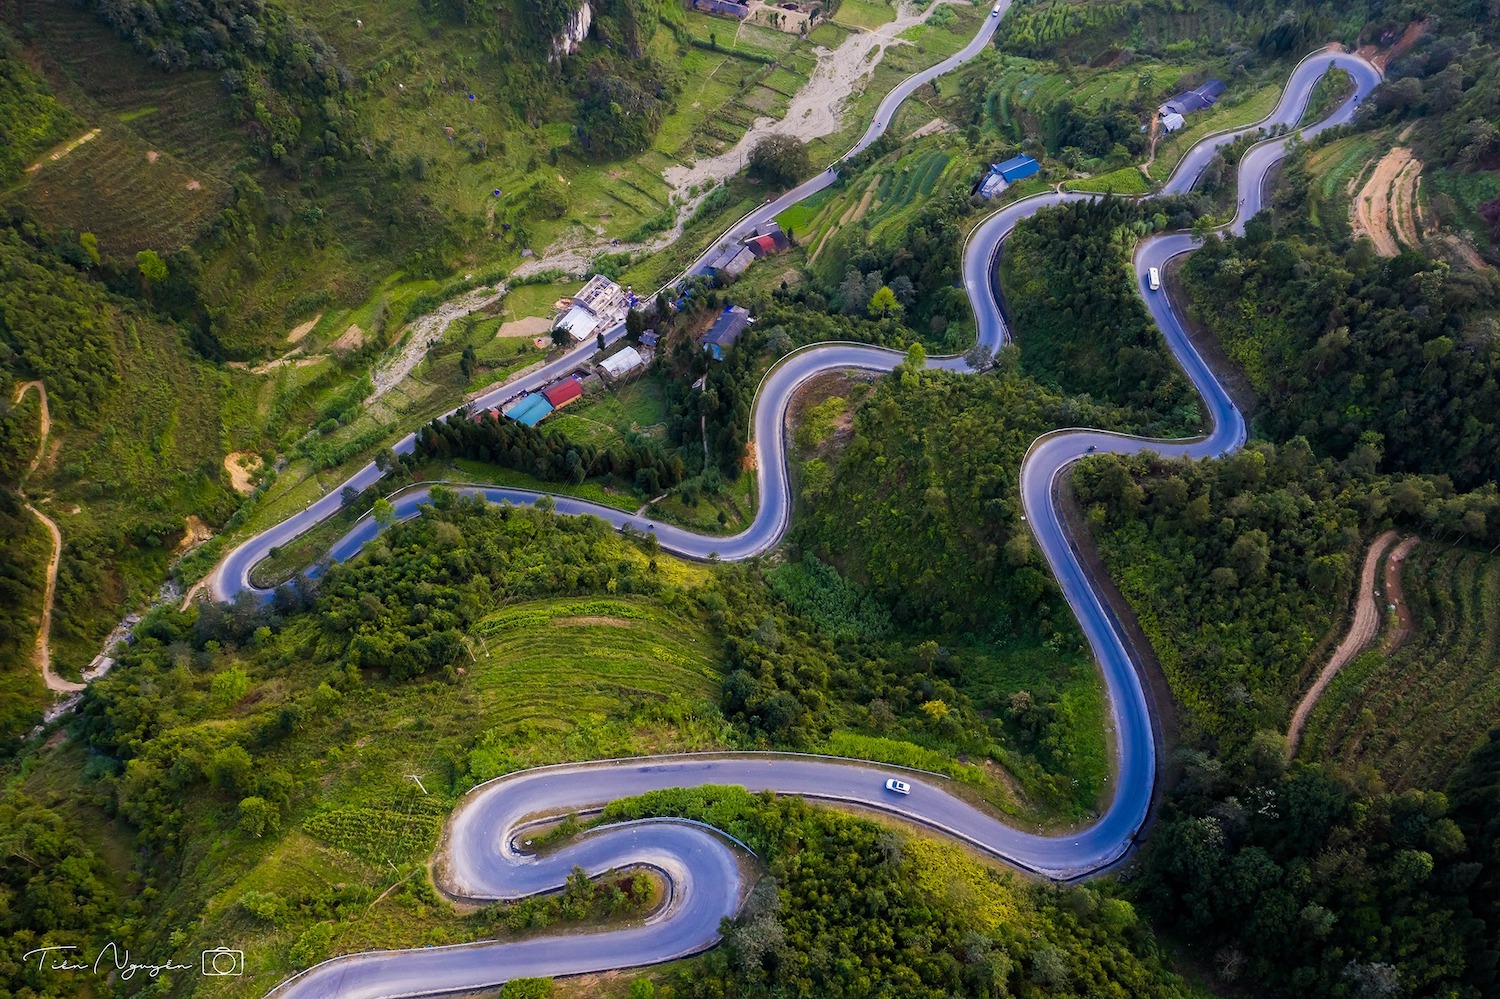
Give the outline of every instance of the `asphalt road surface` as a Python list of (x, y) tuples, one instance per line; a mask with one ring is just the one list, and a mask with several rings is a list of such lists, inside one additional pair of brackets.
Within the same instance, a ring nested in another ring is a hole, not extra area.
[[(478, 989), (518, 977), (563, 975), (656, 963), (705, 949), (717, 942), (719, 919), (736, 911), (743, 886), (732, 849), (711, 830), (674, 820), (628, 823), (592, 832), (545, 858), (529, 854), (515, 843), (527, 817), (559, 815), (657, 788), (728, 784), (859, 805), (928, 826), (1029, 871), (1066, 882), (1106, 870), (1128, 854), (1148, 814), (1157, 764), (1153, 721), (1139, 675), (1105, 605), (1074, 553), (1055, 506), (1054, 484), (1065, 467), (1092, 453), (1153, 451), (1169, 457), (1210, 457), (1233, 451), (1245, 441), (1245, 420), (1189, 341), (1164, 292), (1149, 291), (1145, 275), (1195, 245), (1186, 233), (1146, 239), (1134, 257), (1140, 291), (1177, 359), (1202, 396), (1213, 428), (1203, 437), (1169, 443), (1080, 428), (1057, 431), (1036, 440), (1022, 464), (1020, 488), (1028, 521), (1098, 659), (1108, 691), (1117, 766), (1113, 799), (1095, 824), (1060, 836), (1021, 832), (951, 793), (945, 780), (872, 764), (743, 754), (712, 757), (683, 756), (546, 768), (514, 774), (475, 789), (457, 810), (448, 830), (443, 886), (458, 896), (511, 899), (557, 889), (575, 863), (595, 874), (628, 866), (653, 866), (669, 880), (672, 898), (663, 911), (644, 923), (605, 933), (534, 938), (525, 941), (353, 955), (326, 962), (274, 990), (279, 997), (393, 997)], [(770, 372), (758, 390), (753, 417), (762, 505), (753, 524), (737, 537), (707, 537), (566, 497), (555, 497), (559, 512), (596, 515), (618, 526), (654, 531), (663, 548), (693, 558), (745, 559), (775, 546), (785, 532), (790, 504), (786, 473), (785, 414), (796, 387), (819, 373), (852, 368), (887, 372), (903, 361), (895, 351), (837, 342), (795, 351)], [(1316, 81), (1331, 65), (1347, 69), (1357, 83), (1354, 97), (1304, 136), (1346, 120), (1380, 79), (1372, 65), (1349, 55), (1319, 51), (1299, 64), (1276, 111), (1262, 124), (1205, 140), (1187, 153), (1165, 188), (1188, 191), (1218, 147), (1262, 125), (1296, 124)], [(1089, 195), (1050, 192), (1004, 207), (976, 227), (964, 250), (964, 281), (975, 310), (980, 343), (996, 348), (1010, 338), (993, 287), (994, 261), (1004, 238), (1019, 220), (1042, 208)], [(335, 493), (243, 545), (227, 558), (211, 581), (214, 596), (223, 600), (249, 588), (249, 566), (338, 507)], [(1285, 137), (1254, 146), (1241, 161), (1235, 232), (1261, 207), (1264, 178), (1285, 150)], [(547, 369), (491, 393), (497, 401), (567, 371), (593, 347), (587, 345)], [(737, 224), (740, 231), (834, 181), (823, 174)], [(367, 516), (329, 552), (335, 560), (352, 557), (379, 529)], [(470, 488), (496, 502), (533, 503), (540, 495), (522, 490)], [(417, 516), (426, 493), (418, 488), (395, 499), (399, 518)], [(892, 94), (855, 152), (878, 136), (899, 101)], [(999, 18), (989, 18), (973, 44), (950, 63), (983, 49)], [(883, 781), (896, 773), (913, 786), (909, 797), (887, 792)], [(379, 478), (371, 465), (348, 483), (362, 489)], [(968, 370), (963, 358), (931, 359), (931, 367)], [(895, 92), (903, 96), (926, 81), (921, 73)]]

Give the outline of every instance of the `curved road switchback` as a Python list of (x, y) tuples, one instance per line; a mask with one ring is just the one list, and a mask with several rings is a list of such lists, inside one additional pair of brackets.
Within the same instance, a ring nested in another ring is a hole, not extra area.
[[(1055, 482), (1068, 466), (1094, 452), (1155, 452), (1167, 457), (1208, 457), (1232, 451), (1245, 441), (1245, 419), (1190, 341), (1164, 293), (1148, 289), (1147, 274), (1194, 247), (1192, 237), (1174, 232), (1143, 241), (1133, 258), (1139, 288), (1170, 349), (1204, 399), (1210, 430), (1184, 441), (1147, 440), (1099, 430), (1060, 430), (1037, 439), (1021, 464), (1020, 489), (1026, 517), (1099, 663), (1108, 693), (1117, 768), (1111, 802), (1094, 824), (1056, 837), (1022, 832), (956, 795), (942, 778), (856, 761), (745, 754), (685, 756), (565, 765), (512, 774), (470, 791), (450, 821), (440, 879), (450, 893), (471, 898), (512, 898), (557, 889), (575, 863), (594, 874), (629, 866), (650, 865), (666, 876), (670, 903), (649, 921), (610, 932), (458, 947), (351, 955), (326, 962), (273, 990), (277, 997), (363, 999), (471, 990), (530, 975), (555, 976), (655, 963), (705, 949), (717, 942), (720, 917), (735, 912), (744, 886), (731, 850), (713, 831), (674, 819), (626, 823), (590, 831), (555, 853), (534, 856), (515, 843), (529, 818), (589, 809), (615, 799), (661, 788), (730, 784), (850, 804), (917, 822), (1031, 872), (1066, 882), (1106, 870), (1128, 855), (1148, 815), (1157, 767), (1153, 720), (1139, 672), (1094, 582), (1079, 563), (1056, 507)], [(790, 506), (784, 434), (786, 410), (799, 384), (825, 372), (852, 368), (887, 372), (903, 361), (896, 351), (837, 342), (796, 350), (772, 369), (759, 388), (752, 417), (762, 504), (752, 525), (734, 537), (707, 537), (567, 497), (555, 497), (559, 512), (595, 515), (613, 524), (654, 531), (663, 548), (691, 558), (745, 559), (773, 547), (785, 533)], [(1355, 96), (1303, 136), (1344, 121), (1381, 79), (1376, 68), (1356, 57), (1324, 50), (1298, 63), (1278, 108), (1260, 124), (1206, 139), (1187, 153), (1163, 189), (1188, 191), (1218, 147), (1258, 128), (1297, 123), (1317, 79), (1332, 65), (1351, 72)], [(1003, 207), (976, 226), (965, 246), (963, 271), (981, 343), (994, 349), (1011, 339), (992, 284), (995, 259), (1004, 238), (1020, 220), (1050, 205), (1091, 197), (1076, 193), (1047, 193)], [(332, 495), (232, 552), (213, 578), (212, 593), (221, 600), (249, 590), (248, 570), (274, 544), (283, 543), (338, 508)], [(1288, 137), (1254, 145), (1238, 165), (1239, 209), (1229, 228), (1237, 233), (1260, 206), (1266, 176), (1283, 155)], [(741, 221), (742, 230), (835, 181), (830, 171)], [(367, 517), (330, 550), (335, 560), (353, 556), (377, 530)], [(499, 502), (531, 503), (542, 495), (524, 490), (461, 488)], [(545, 369), (481, 399), (484, 406), (551, 377)], [(427, 491), (419, 487), (395, 498), (399, 517), (416, 516)], [(886, 104), (855, 152), (879, 135), (895, 105)], [(887, 792), (883, 782), (894, 774), (913, 785), (909, 797)], [(932, 368), (969, 371), (962, 357), (930, 359)], [(379, 479), (371, 465), (349, 482), (361, 489)], [(560, 374), (584, 355), (582, 348), (551, 366)], [(995, 30), (987, 21), (976, 43)]]

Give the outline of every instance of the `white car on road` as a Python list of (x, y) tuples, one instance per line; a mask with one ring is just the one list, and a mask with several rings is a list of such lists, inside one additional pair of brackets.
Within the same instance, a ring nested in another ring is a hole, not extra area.
[(1161, 286), (1160, 275), (1160, 270), (1156, 267), (1150, 267), (1149, 272), (1148, 279), (1150, 290), (1155, 291), (1159, 290)]
[(910, 793), (911, 787), (909, 784), (898, 779), (892, 778), (885, 781), (885, 788), (891, 791), (902, 795), (906, 795)]

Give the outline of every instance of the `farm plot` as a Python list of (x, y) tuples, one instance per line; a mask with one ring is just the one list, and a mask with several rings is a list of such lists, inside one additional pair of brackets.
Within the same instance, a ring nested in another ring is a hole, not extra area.
[(1403, 647), (1390, 652), (1377, 648), (1358, 657), (1334, 679), (1314, 710), (1305, 744), (1314, 756), (1338, 761), (1352, 768), (1373, 768), (1392, 790), (1440, 786), (1500, 713), (1500, 558), (1462, 549), (1422, 543), (1408, 557), (1402, 579), (1415, 632)]

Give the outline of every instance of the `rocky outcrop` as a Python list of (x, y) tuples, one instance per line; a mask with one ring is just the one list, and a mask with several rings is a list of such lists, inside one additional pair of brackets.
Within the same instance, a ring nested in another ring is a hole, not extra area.
[(592, 11), (590, 2), (585, 0), (570, 18), (562, 34), (554, 38), (551, 59), (557, 59), (577, 52), (582, 42), (586, 38), (592, 24)]

